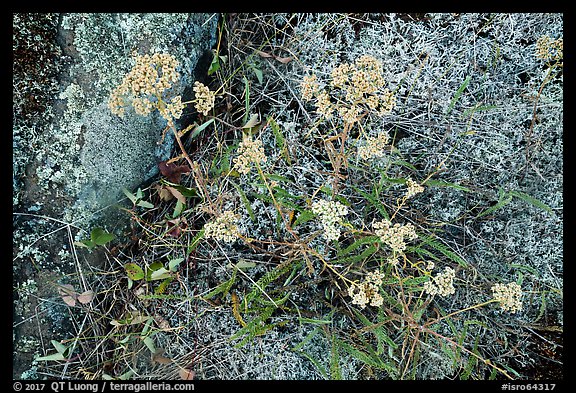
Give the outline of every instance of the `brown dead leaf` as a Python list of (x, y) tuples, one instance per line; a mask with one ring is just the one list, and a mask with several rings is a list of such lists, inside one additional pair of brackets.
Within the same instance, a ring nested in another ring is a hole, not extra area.
[(182, 380), (193, 380), (195, 376), (195, 372), (192, 370), (181, 368), (179, 371), (179, 375)]
[(185, 217), (179, 217), (179, 218), (167, 221), (167, 225), (169, 229), (167, 233), (169, 235), (173, 237), (177, 238), (181, 235), (182, 229), (188, 228), (187, 227), (187, 221)]
[(180, 183), (181, 175), (184, 174), (189, 174), (191, 170), (187, 164), (182, 165), (178, 165), (171, 163), (166, 162), (168, 161), (163, 161), (158, 163), (159, 169), (163, 176), (165, 176), (170, 182), (178, 184)]
[(271, 58), (275, 57), (275, 56), (269, 53), (258, 50), (255, 52), (262, 57), (265, 58)]
[(169, 200), (173, 199), (173, 195), (168, 189), (161, 185), (157, 184), (156, 183), (155, 187), (157, 191), (160, 198), (165, 201), (169, 201)]
[(182, 193), (175, 188), (170, 186), (166, 186), (166, 189), (179, 201), (183, 204), (186, 205), (186, 199)]
[(158, 315), (156, 315), (155, 314), (154, 319), (160, 329), (167, 330), (169, 330), (171, 327), (168, 321), (162, 317)]
[(69, 284), (64, 284), (59, 286), (58, 286), (57, 290), (63, 301), (69, 306), (74, 307), (76, 304), (76, 300), (78, 296), (78, 294), (75, 290), (73, 286)]
[(172, 363), (172, 359), (163, 356), (163, 354), (165, 350), (161, 348), (158, 348), (152, 356), (152, 361), (161, 364), (168, 364)]
[(286, 64), (293, 60), (293, 58), (291, 57), (277, 57), (276, 55), (275, 59), (280, 62), (284, 64)]
[(91, 302), (92, 301), (94, 297), (94, 293), (92, 290), (88, 290), (79, 295), (78, 296), (77, 300), (81, 303), (83, 304), (87, 304)]

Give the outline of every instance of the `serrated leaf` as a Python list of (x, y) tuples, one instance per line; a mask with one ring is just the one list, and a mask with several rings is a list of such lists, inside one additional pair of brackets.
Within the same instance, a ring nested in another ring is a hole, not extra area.
[(127, 263), (124, 267), (128, 277), (129, 278), (134, 281), (142, 280), (145, 276), (143, 269), (139, 266), (134, 263)]
[(471, 190), (466, 187), (462, 186), (458, 184), (447, 182), (442, 180), (430, 179), (423, 185), (434, 187), (448, 187), (467, 192), (471, 192)]
[(242, 128), (247, 129), (253, 128), (254, 127), (259, 124), (260, 124), (259, 115), (257, 114), (252, 114), (251, 113), (250, 118), (246, 123), (246, 124), (242, 126)]
[(479, 218), (491, 213), (505, 206), (506, 205), (511, 202), (512, 198), (512, 196), (508, 194), (504, 194), (501, 199), (494, 205), (485, 210), (476, 216), (476, 218)]
[(550, 207), (539, 200), (531, 196), (530, 195), (520, 191), (519, 191), (514, 190), (509, 192), (510, 195), (514, 196), (523, 200), (524, 201), (549, 213), (552, 213), (553, 211)]
[(174, 277), (170, 277), (166, 279), (159, 284), (154, 291), (155, 295), (159, 295), (163, 294), (166, 290), (168, 286), (174, 279)]

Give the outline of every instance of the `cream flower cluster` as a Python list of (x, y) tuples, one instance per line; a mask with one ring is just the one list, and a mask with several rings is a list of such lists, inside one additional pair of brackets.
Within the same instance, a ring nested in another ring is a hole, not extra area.
[(406, 241), (416, 239), (417, 237), (414, 226), (410, 223), (403, 225), (397, 223), (392, 226), (390, 221), (384, 219), (384, 220), (374, 223), (373, 226), (376, 235), (379, 236), (382, 242), (388, 244), (395, 252), (403, 252), (406, 248)]
[(122, 83), (112, 91), (108, 104), (111, 112), (120, 116), (124, 115), (127, 104), (126, 97), (132, 96), (132, 105), (137, 113), (143, 115), (147, 115), (154, 109), (158, 107), (157, 97), (162, 97), (166, 90), (170, 88), (179, 78), (180, 76), (176, 69), (179, 63), (174, 56), (163, 53), (156, 53), (152, 55), (142, 55), (136, 57), (134, 66), (131, 70), (123, 79)]
[(195, 107), (198, 112), (206, 116), (214, 107), (215, 99), (215, 92), (209, 90), (209, 88), (200, 82), (196, 81), (193, 86), (193, 90), (195, 93)]
[(264, 152), (262, 141), (258, 139), (253, 141), (250, 137), (245, 136), (242, 142), (240, 142), (238, 149), (238, 156), (234, 158), (233, 162), (234, 164), (233, 169), (237, 170), (239, 173), (246, 174), (250, 172), (252, 163), (266, 162), (267, 158)]
[(366, 304), (369, 304), (374, 307), (380, 307), (383, 303), (383, 299), (379, 292), (379, 287), (382, 283), (384, 275), (376, 270), (367, 274), (363, 282), (360, 284), (353, 285), (348, 288), (348, 294), (352, 299), (352, 303), (358, 305), (361, 309), (365, 308)]
[(537, 40), (536, 47), (536, 57), (547, 61), (554, 60), (558, 60), (563, 59), (563, 39), (561, 38), (554, 40), (547, 36), (542, 36)]
[(337, 240), (340, 235), (340, 231), (337, 225), (340, 223), (342, 217), (348, 213), (348, 210), (346, 206), (337, 201), (318, 200), (312, 204), (312, 212), (319, 216), (321, 222), (324, 230), (323, 234), (327, 241)]
[(225, 211), (213, 221), (209, 222), (204, 225), (204, 236), (207, 238), (211, 238), (224, 241), (228, 243), (233, 242), (237, 238), (239, 234), (237, 226), (235, 223), (240, 217), (231, 211)]
[(424, 187), (420, 184), (416, 182), (415, 182), (410, 178), (408, 178), (406, 184), (408, 189), (407, 190), (405, 196), (406, 199), (413, 197), (415, 195), (424, 191)]
[(512, 282), (506, 285), (498, 283), (494, 285), (491, 289), (492, 290), (494, 299), (500, 302), (502, 309), (509, 312), (514, 313), (522, 309), (522, 291), (521, 286), (514, 282)]
[(316, 75), (312, 74), (304, 77), (301, 83), (302, 97), (305, 101), (309, 101), (313, 99), (314, 95), (318, 92), (319, 88)]
[(453, 281), (455, 277), (455, 272), (451, 267), (446, 267), (443, 273), (440, 273), (433, 277), (432, 276), (432, 280), (428, 281), (424, 284), (424, 291), (431, 295), (447, 296), (455, 293), (455, 289), (453, 285)]
[[(300, 85), (302, 97), (305, 101), (310, 101), (316, 98), (316, 112), (327, 119), (331, 119), (335, 110), (336, 110), (345, 123), (352, 124), (359, 121), (363, 113), (372, 112), (381, 116), (389, 113), (394, 109), (396, 102), (394, 94), (384, 87), (385, 83), (382, 71), (382, 63), (377, 59), (368, 55), (362, 55), (353, 63), (345, 63), (338, 66), (333, 69), (330, 76), (331, 80), (329, 84), (330, 90), (321, 89), (315, 74), (304, 77)], [(339, 104), (333, 104), (331, 97)]]
[(367, 137), (363, 145), (358, 148), (358, 154), (362, 159), (367, 160), (371, 159), (375, 157), (383, 157), (385, 154), (385, 148), (388, 144), (389, 140), (389, 135), (385, 132), (381, 132), (375, 137)]

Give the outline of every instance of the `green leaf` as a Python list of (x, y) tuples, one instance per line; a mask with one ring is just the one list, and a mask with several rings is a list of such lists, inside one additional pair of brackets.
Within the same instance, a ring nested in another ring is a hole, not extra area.
[(52, 345), (54, 346), (58, 353), (65, 355), (69, 348), (65, 345), (55, 340), (51, 340)]
[(256, 217), (254, 213), (250, 203), (241, 187), (234, 182), (231, 181), (232, 184), (236, 189), (237, 190), (241, 200), (245, 207), (252, 222), (256, 222)]
[(384, 205), (378, 200), (373, 196), (358, 188), (354, 186), (351, 186), (356, 192), (362, 196), (375, 208), (380, 212), (382, 216), (388, 220), (390, 219), (387, 211)]
[(190, 244), (187, 249), (186, 254), (186, 255), (190, 255), (196, 248), (199, 243), (202, 239), (204, 235), (204, 229), (202, 228), (194, 237), (191, 241)]
[(174, 210), (172, 214), (172, 219), (174, 219), (180, 216), (182, 212), (186, 205), (184, 204), (179, 200), (177, 200), (176, 203)]
[(55, 353), (53, 354), (44, 356), (36, 358), (35, 360), (38, 361), (56, 361), (65, 360), (67, 359), (63, 354), (59, 353)]
[(158, 280), (162, 280), (168, 278), (172, 276), (170, 271), (163, 267), (162, 267), (158, 269), (152, 272), (151, 271), (150, 281)]
[(300, 317), (298, 317), (298, 320), (302, 323), (307, 323), (317, 325), (327, 325), (332, 323), (333, 322), (331, 319), (327, 320), (321, 319), (315, 319)]
[(127, 263), (124, 267), (125, 270), (129, 279), (136, 281), (143, 279), (145, 275), (144, 274), (144, 270), (134, 263)]
[(260, 69), (253, 65), (250, 66), (252, 67), (250, 67), (256, 76), (260, 84), (264, 83), (263, 82), (263, 73)]
[(185, 258), (178, 258), (170, 260), (168, 264), (169, 268), (170, 271), (174, 272), (176, 271), (179, 264), (185, 260)]
[(141, 200), (140, 200), (135, 204), (138, 206), (150, 209), (154, 208), (154, 205), (149, 202)]
[(450, 259), (458, 264), (463, 267), (467, 267), (468, 265), (466, 261), (461, 257), (454, 252), (449, 249), (448, 247), (441, 243), (428, 236), (421, 236), (423, 243), (420, 244), (420, 246), (425, 245), (430, 247), (438, 251)]
[(467, 76), (467, 77), (460, 86), (456, 92), (448, 107), (446, 114), (447, 115), (451, 112), (454, 107), (456, 102), (457, 102), (461, 95), (468, 85), (471, 79), (471, 76)]
[(327, 373), (325, 368), (321, 365), (319, 361), (312, 357), (311, 355), (304, 351), (295, 351), (299, 354), (307, 358), (316, 368), (320, 374), (325, 380), (329, 380), (330, 379)]
[(499, 201), (494, 205), (485, 210), (476, 216), (475, 218), (479, 218), (491, 213), (503, 207), (509, 203), (510, 203), (512, 199), (512, 195), (508, 194), (504, 194)]
[(523, 192), (514, 190), (509, 192), (509, 195), (511, 195), (521, 199), (526, 202), (547, 212), (551, 214), (553, 212), (551, 208), (550, 207), (539, 200)]
[(315, 214), (308, 210), (302, 210), (298, 215), (296, 219), (293, 223), (292, 226), (294, 228), (299, 225), (306, 222), (311, 220), (315, 218)]
[(213, 59), (212, 60), (209, 68), (207, 72), (208, 75), (211, 75), (216, 72), (220, 69), (220, 66), (219, 57), (216, 51), (214, 51)]
[(114, 234), (110, 233), (107, 232), (100, 228), (94, 228), (91, 232), (91, 240), (94, 244), (99, 245), (103, 245), (111, 241), (115, 238)]
[(250, 87), (248, 79), (244, 76), (243, 78), (245, 86), (245, 112), (242, 123), (245, 124), (248, 120), (249, 113), (250, 107)]
[(130, 199), (133, 204), (135, 204), (138, 199), (137, 197), (125, 188), (122, 188), (123, 193)]
[(175, 278), (171, 276), (163, 281), (158, 285), (154, 291), (154, 292), (156, 295), (160, 295), (164, 293), (169, 285), (174, 279)]
[(235, 268), (232, 273), (232, 275), (230, 279), (222, 283), (206, 295), (205, 294), (204, 299), (210, 299), (217, 295), (221, 293), (225, 296), (227, 294), (234, 283), (237, 275), (237, 271)]
[(145, 273), (146, 281), (152, 281), (152, 273), (160, 269), (164, 269), (164, 264), (158, 261), (156, 261), (147, 266)]
[(330, 375), (332, 380), (343, 380), (339, 361), (339, 349), (336, 341), (334, 335), (332, 338), (331, 352), (330, 363)]
[(143, 339), (144, 344), (147, 346), (151, 353), (155, 353), (156, 352), (156, 348), (154, 342), (154, 340), (150, 337), (148, 336)]
[(359, 247), (367, 244), (372, 245), (375, 243), (380, 243), (381, 239), (377, 236), (373, 235), (374, 236), (366, 236), (362, 237), (355, 241), (347, 247), (344, 249), (340, 250), (337, 254), (337, 256), (344, 256), (351, 253), (351, 252), (355, 250)]
[(424, 185), (434, 187), (448, 187), (467, 192), (471, 192), (472, 191), (468, 188), (454, 183), (447, 182), (442, 180), (429, 179)]
[(212, 119), (211, 119), (205, 122), (201, 125), (195, 128), (190, 137), (190, 139), (194, 139), (195, 138), (205, 129), (216, 120)]
[(87, 248), (92, 249), (97, 246), (96, 245), (93, 241), (89, 240), (81, 240), (83, 241), (75, 242), (74, 241), (74, 245), (82, 247), (86, 247)]
[(243, 270), (254, 268), (256, 265), (256, 263), (254, 262), (248, 261), (244, 259), (240, 258), (238, 263), (235, 265), (235, 269), (236, 268)]

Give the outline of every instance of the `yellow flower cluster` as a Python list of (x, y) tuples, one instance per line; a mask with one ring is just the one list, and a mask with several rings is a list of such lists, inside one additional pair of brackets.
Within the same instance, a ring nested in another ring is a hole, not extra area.
[(561, 38), (554, 40), (547, 36), (542, 36), (537, 40), (536, 47), (536, 57), (547, 61), (554, 60), (559, 60), (563, 59), (563, 39)]
[(374, 307), (380, 307), (383, 303), (383, 299), (379, 292), (379, 287), (382, 283), (384, 275), (378, 271), (374, 271), (367, 274), (364, 280), (361, 284), (357, 284), (353, 285), (348, 288), (348, 294), (352, 299), (352, 303), (358, 305), (361, 309), (365, 308), (366, 304), (369, 304)]
[(205, 238), (213, 238), (217, 240), (222, 240), (229, 243), (235, 241), (239, 234), (237, 226), (235, 223), (240, 217), (231, 211), (225, 211), (213, 221), (209, 222), (204, 225), (204, 234)]
[(209, 88), (200, 82), (196, 81), (193, 86), (193, 90), (195, 93), (195, 107), (198, 112), (206, 116), (214, 107), (215, 99), (215, 92), (210, 91)]
[(408, 189), (407, 190), (405, 196), (406, 199), (413, 197), (415, 195), (424, 191), (424, 187), (420, 184), (416, 182), (415, 182), (410, 178), (408, 178), (406, 184)]
[(509, 312), (514, 313), (522, 309), (522, 291), (521, 286), (514, 282), (512, 282), (506, 285), (498, 283), (494, 285), (491, 289), (492, 290), (494, 299), (500, 302), (502, 309)]
[(323, 234), (327, 241), (337, 240), (340, 235), (340, 231), (337, 225), (341, 220), (341, 217), (345, 216), (348, 212), (348, 210), (346, 206), (337, 201), (318, 200), (312, 204), (312, 212), (317, 215), (318, 215), (323, 226), (324, 232)]
[(158, 98), (177, 81), (180, 75), (176, 70), (179, 64), (175, 57), (171, 55), (162, 53), (158, 53), (151, 55), (142, 55), (136, 57), (134, 66), (131, 70), (123, 79), (122, 83), (112, 91), (108, 104), (111, 112), (120, 116), (124, 115), (127, 104), (126, 100), (127, 96), (133, 96), (132, 105), (137, 113), (143, 115), (147, 115), (154, 109), (158, 107)]
[(358, 153), (361, 158), (365, 160), (371, 159), (375, 157), (383, 157), (385, 153), (385, 148), (389, 141), (389, 135), (385, 132), (381, 132), (375, 137), (368, 137), (365, 141), (363, 146), (358, 147)]
[(334, 68), (331, 72), (330, 91), (320, 90), (315, 73), (305, 77), (301, 83), (302, 98), (306, 101), (311, 101), (315, 96), (317, 113), (323, 116), (327, 119), (331, 118), (334, 110), (331, 98), (333, 95), (337, 104), (338, 113), (345, 123), (352, 124), (359, 121), (363, 112), (373, 112), (381, 116), (390, 113), (396, 105), (395, 97), (393, 93), (384, 88), (385, 82), (382, 71), (382, 63), (374, 57), (364, 54), (353, 63), (345, 63)]
[(397, 223), (392, 226), (390, 221), (385, 219), (381, 221), (374, 223), (373, 226), (376, 235), (379, 236), (382, 242), (388, 245), (396, 252), (401, 252), (406, 249), (406, 240), (413, 240), (417, 238), (417, 234), (415, 233), (415, 229), (413, 225), (409, 223), (405, 225), (401, 225)]
[(238, 156), (233, 159), (234, 164), (233, 169), (237, 170), (239, 173), (246, 174), (250, 172), (252, 163), (266, 162), (267, 158), (265, 155), (261, 140), (252, 140), (249, 136), (245, 136), (242, 142), (240, 142), (238, 149)]
[(455, 271), (449, 267), (445, 267), (444, 273), (440, 273), (433, 277), (431, 281), (427, 281), (424, 285), (424, 291), (431, 295), (447, 296), (455, 293), (455, 289), (453, 285), (453, 281), (455, 277)]

